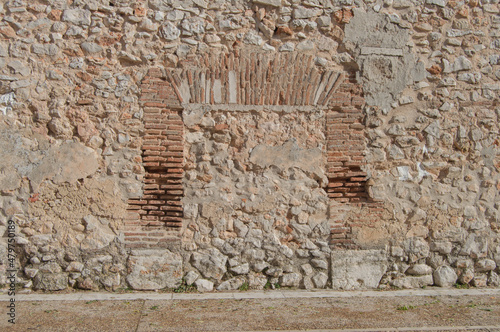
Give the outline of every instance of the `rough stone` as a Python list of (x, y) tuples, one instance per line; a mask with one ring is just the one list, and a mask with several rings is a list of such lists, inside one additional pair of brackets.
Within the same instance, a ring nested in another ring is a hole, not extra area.
[(323, 12), (321, 11), (323, 10), (316, 8), (297, 7), (299, 8), (294, 9), (293, 14), (294, 18), (297, 19), (306, 19), (314, 17), (319, 15)]
[[(39, 271), (45, 273), (61, 273), (62, 271), (61, 267), (56, 263), (54, 262), (49, 262), (40, 266)], [(42, 259), (42, 261), (48, 261), (48, 259)], [(53, 259), (52, 256), (51, 259)]]
[(156, 290), (166, 288), (176, 288), (181, 284), (183, 275), (182, 270), (182, 258), (180, 255), (173, 253), (168, 250), (138, 250), (132, 252), (127, 261), (127, 268), (129, 272), (126, 279), (131, 288), (138, 290)]
[(105, 223), (103, 223), (95, 217), (91, 215), (86, 215), (88, 216), (83, 217), (83, 223), (85, 227), (86, 235), (80, 244), (80, 248), (83, 250), (96, 250), (101, 249), (107, 246), (115, 239), (116, 235)]
[(460, 251), (460, 254), (470, 256), (473, 258), (484, 258), (488, 250), (488, 241), (484, 237), (478, 236), (472, 232), (467, 238), (465, 242)]
[(65, 270), (67, 272), (82, 272), (83, 268), (84, 268), (84, 264), (80, 262), (74, 261), (70, 263)]
[(296, 49), (299, 51), (309, 51), (314, 50), (315, 46), (315, 45), (312, 41), (308, 40), (306, 40), (297, 44)]
[(328, 280), (328, 275), (322, 272), (321, 272), (317, 274), (312, 278), (312, 280), (316, 288), (325, 288), (327, 284)]
[(100, 280), (102, 285), (108, 288), (108, 289), (115, 290), (121, 285), (121, 277), (119, 273), (113, 273), (105, 276)]
[(308, 276), (312, 274), (314, 271), (311, 265), (309, 264), (304, 264), (301, 266), (302, 272), (303, 270), (304, 275)]
[(243, 40), (243, 42), (247, 44), (260, 46), (261, 45), (265, 42), (264, 41), (258, 34), (253, 31), (249, 31), (245, 36)]
[(445, 7), (445, 6), (447, 2), (447, 0), (426, 0), (427, 5), (428, 4), (435, 5), (441, 7)]
[(421, 276), (416, 276), (412, 277), (408, 276), (395, 279), (390, 282), (390, 285), (399, 288), (411, 289), (416, 288), (422, 288), (422, 287), (434, 284), (433, 277), (432, 275), (423, 275)]
[(184, 277), (184, 281), (185, 281), (187, 285), (192, 285), (200, 276), (197, 272), (193, 271), (189, 271)]
[(72, 24), (86, 26), (90, 26), (91, 22), (91, 13), (89, 10), (83, 9), (67, 9), (62, 12), (61, 20), (64, 22), (68, 22)]
[(382, 277), (386, 271), (388, 265), (386, 252), (382, 250), (361, 250), (357, 251), (351, 250), (343, 250), (341, 251), (332, 251), (331, 260), (331, 280), (333, 289), (340, 289), (349, 290), (371, 288), (377, 288)]
[(303, 149), (298, 146), (296, 140), (290, 140), (281, 146), (273, 146), (259, 145), (254, 148), (250, 156), (250, 162), (251, 162), (262, 168), (266, 168), (272, 166), (278, 167), (279, 169), (284, 170), (292, 167), (296, 167), (314, 175), (319, 179), (323, 178), (324, 174), (323, 170), (319, 166), (322, 155), (320, 149)]
[(268, 278), (263, 275), (250, 273), (248, 276), (248, 285), (249, 289), (252, 289), (261, 290), (265, 288), (267, 283), (268, 283)]
[(191, 257), (191, 264), (206, 278), (212, 278), (217, 280), (221, 280), (227, 270), (226, 267), (227, 257), (222, 254), (221, 252), (214, 248), (209, 249), (193, 253)]
[[(246, 263), (241, 265), (235, 266), (230, 268), (230, 271), (236, 274), (247, 274), (250, 270), (249, 263)], [(231, 261), (230, 264), (231, 266)]]
[(36, 189), (44, 179), (50, 179), (56, 183), (61, 183), (68, 182), (73, 183), (94, 173), (99, 166), (98, 157), (95, 151), (79, 143), (73, 142), (69, 143), (64, 143), (59, 146), (55, 146), (50, 149), (46, 155), (36, 166), (30, 173), (31, 186)]
[(38, 269), (32, 268), (25, 268), (24, 271), (25, 275), (29, 278), (31, 279), (34, 278), (39, 271)]
[(281, 0), (252, 0), (254, 4), (255, 3), (265, 5), (267, 5), (275, 7), (281, 7)]
[(195, 285), (196, 285), (198, 291), (202, 293), (205, 292), (209, 292), (213, 291), (214, 287), (214, 283), (208, 280), (204, 279), (198, 279), (195, 281)]
[(81, 47), (85, 53), (90, 54), (98, 53), (102, 51), (103, 49), (101, 46), (95, 43), (91, 42), (85, 42), (81, 44)]
[(496, 262), (490, 259), (481, 259), (476, 263), (476, 267), (475, 268), (477, 272), (485, 272), (492, 271), (497, 267)]
[(298, 273), (284, 273), (280, 278), (280, 285), (284, 287), (299, 287), (302, 276)]
[(486, 287), (487, 285), (487, 275), (483, 274), (479, 275), (475, 274), (474, 279), (472, 281), (472, 285), (475, 287)]
[(428, 257), (428, 256), (430, 252), (430, 248), (426, 241), (422, 238), (418, 237), (413, 237), (411, 238), (406, 240), (404, 246), (405, 252), (409, 255), (410, 259), (410, 262), (414, 262), (422, 258)]
[(431, 267), (425, 264), (415, 264), (406, 271), (407, 274), (419, 276), (424, 275), (431, 275), (433, 271)]
[(172, 41), (178, 39), (181, 33), (179, 29), (172, 23), (171, 22), (167, 22), (162, 26), (159, 31), (159, 35), (163, 38), (168, 41)]
[(328, 268), (328, 262), (324, 260), (320, 259), (313, 259), (312, 258), (311, 263), (315, 268), (323, 269), (327, 270)]
[(458, 277), (455, 271), (451, 267), (444, 265), (439, 267), (435, 270), (433, 274), (434, 282), (435, 285), (441, 287), (450, 287), (455, 284), (458, 278)]
[(295, 49), (295, 44), (291, 42), (287, 42), (280, 46), (278, 50), (281, 52), (293, 52)]

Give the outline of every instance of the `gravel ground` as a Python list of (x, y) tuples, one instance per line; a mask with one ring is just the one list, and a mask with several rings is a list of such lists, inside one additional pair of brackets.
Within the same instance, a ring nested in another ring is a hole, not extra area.
[[(500, 331), (500, 295), (496, 293), (491, 295), (435, 296), (338, 297), (318, 298), (289, 298), (176, 300), (91, 300), (69, 301), (19, 301), (16, 306), (16, 325), (9, 324), (5, 313), (0, 323), (0, 330), (17, 331), (258, 331), (291, 330), (321, 330), (342, 329), (378, 331), (393, 331), (397, 329), (407, 331), (437, 330), (468, 331)], [(1, 301), (1, 307), (6, 308), (7, 302)]]

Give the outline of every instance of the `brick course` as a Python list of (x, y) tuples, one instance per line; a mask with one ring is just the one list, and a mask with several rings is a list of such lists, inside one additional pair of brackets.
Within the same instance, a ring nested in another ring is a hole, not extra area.
[[(143, 197), (129, 200), (129, 211), (136, 213), (130, 215), (124, 235), (127, 247), (132, 248), (151, 248), (165, 246), (170, 241), (178, 240), (182, 224), (183, 210), (181, 201), (183, 196), (182, 176), (184, 163), (183, 152), (184, 129), (180, 111), (166, 108), (166, 103), (172, 103), (167, 91), (172, 92), (169, 86), (162, 79), (145, 78), (146, 92), (141, 99), (144, 106), (144, 133), (142, 151), (142, 160), (146, 173), (144, 177)], [(152, 70), (153, 77), (156, 72)]]

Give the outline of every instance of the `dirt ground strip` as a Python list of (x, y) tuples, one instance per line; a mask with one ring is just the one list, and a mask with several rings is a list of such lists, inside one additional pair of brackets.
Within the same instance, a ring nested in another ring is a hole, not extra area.
[[(16, 325), (9, 324), (5, 313), (0, 323), (0, 330), (17, 331), (235, 331), (280, 330), (349, 329), (380, 329), (437, 327), (441, 330), (457, 327), (456, 330), (473, 330), (459, 327), (477, 326), (489, 326), (489, 328), (474, 329), (484, 331), (500, 331), (500, 295), (489, 296), (435, 296), (367, 298), (308, 298), (286, 299), (248, 299), (180, 300), (60, 301), (21, 301), (16, 304)], [(6, 308), (7, 302), (1, 302), (2, 308)]]

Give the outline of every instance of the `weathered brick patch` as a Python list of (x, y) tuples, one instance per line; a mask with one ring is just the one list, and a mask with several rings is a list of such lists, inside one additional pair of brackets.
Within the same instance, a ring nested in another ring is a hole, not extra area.
[[(329, 183), (326, 189), (328, 196), (336, 202), (344, 204), (332, 206), (332, 212), (330, 244), (334, 247), (341, 248), (356, 248), (355, 242), (352, 236), (352, 227), (372, 222), (380, 217), (380, 204), (369, 197), (367, 187), (367, 174), (365, 170), (366, 165), (365, 156), (366, 146), (364, 116), (362, 108), (364, 101), (362, 89), (357, 83), (353, 75), (349, 76), (346, 75), (343, 81), (339, 83), (338, 92), (334, 94), (329, 103), (330, 108), (327, 112), (326, 117), (327, 159), (327, 168)], [(344, 213), (352, 207), (356, 208), (359, 212), (356, 217), (346, 217)]]
[(172, 110), (167, 108), (169, 86), (162, 81), (153, 79), (150, 84), (146, 79), (144, 84), (146, 88), (141, 99), (144, 106), (144, 117), (143, 117), (145, 132), (142, 149), (142, 161), (146, 172), (144, 179), (143, 196), (139, 199), (129, 199), (129, 219), (125, 234), (126, 245), (131, 248), (163, 247), (170, 241), (178, 238), (179, 229), (182, 225), (183, 210), (181, 201), (184, 193), (182, 182), (184, 159), (183, 155), (184, 137), (184, 127), (179, 110)]

